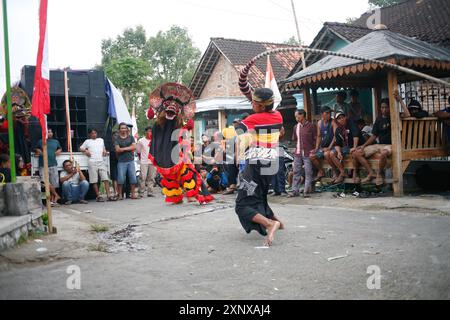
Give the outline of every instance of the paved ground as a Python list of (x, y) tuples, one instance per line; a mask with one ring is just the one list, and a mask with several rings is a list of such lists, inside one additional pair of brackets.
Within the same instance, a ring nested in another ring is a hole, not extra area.
[[(429, 196), (399, 199), (391, 198), (365, 199), (334, 199), (331, 194), (323, 194), (308, 200), (272, 198), (273, 208), (285, 222), (287, 229), (278, 233), (274, 247), (262, 249), (263, 238), (255, 233), (247, 235), (242, 229), (232, 207), (234, 198), (220, 196), (216, 203), (202, 207), (193, 204), (166, 206), (160, 198), (112, 203), (94, 203), (84, 206), (78, 205), (56, 209), (54, 218), (59, 234), (41, 238), (43, 243), (33, 241), (0, 255), (0, 299), (193, 299), (450, 299), (450, 208), (448, 199)], [(72, 265), (79, 266), (81, 273), (81, 290), (68, 290), (66, 284), (68, 277), (67, 268)], [(381, 273), (381, 290), (368, 290), (367, 283), (370, 274), (366, 273), (370, 266), (377, 266)], [(109, 226), (109, 231), (102, 233), (92, 231), (92, 225)], [(37, 248), (47, 248), (46, 252), (38, 253)]]

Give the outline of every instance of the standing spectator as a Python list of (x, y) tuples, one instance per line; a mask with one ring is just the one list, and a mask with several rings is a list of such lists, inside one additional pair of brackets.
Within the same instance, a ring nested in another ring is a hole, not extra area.
[(310, 153), (315, 147), (317, 136), (317, 130), (315, 125), (306, 119), (307, 114), (305, 110), (297, 110), (295, 114), (298, 124), (294, 127), (292, 140), (296, 142), (296, 146), (294, 164), (294, 179), (292, 188), (293, 192), (288, 196), (292, 197), (296, 197), (300, 196), (300, 183), (303, 170), (305, 174), (305, 179), (304, 196), (307, 197), (312, 191), (313, 169), (312, 163), (310, 157)]
[(60, 179), (60, 183), (62, 184), (62, 188), (63, 198), (66, 200), (65, 205), (70, 205), (75, 202), (79, 202), (83, 204), (89, 203), (84, 199), (89, 189), (89, 184), (79, 166), (74, 167), (72, 162), (70, 160), (66, 160), (63, 164), (64, 171), (61, 172)]
[(130, 134), (127, 124), (121, 123), (119, 126), (119, 135), (115, 141), (115, 149), (118, 159), (118, 182), (119, 200), (123, 200), (123, 187), (127, 176), (131, 185), (131, 199), (139, 199), (136, 195), (136, 186), (137, 182), (136, 175), (136, 170), (134, 160), (134, 153), (136, 149), (136, 144), (134, 138)]
[[(51, 201), (51, 205), (53, 206), (57, 205), (61, 197), (60, 197), (56, 191), (57, 188), (59, 188), (59, 178), (56, 157), (62, 153), (62, 148), (58, 140), (53, 139), (54, 134), (52, 129), (48, 127), (47, 151), (48, 157), (49, 181), (50, 185)], [(39, 154), (39, 172), (42, 180), (44, 177), (44, 169), (43, 152), (42, 139), (40, 139), (37, 144), (35, 151), (38, 156)]]
[(225, 141), (225, 162), (224, 166), (228, 179), (229, 186), (224, 193), (224, 195), (234, 194), (237, 189), (237, 179), (239, 172), (237, 164), (236, 151), (236, 141), (237, 135), (236, 130), (234, 124), (223, 130), (223, 134)]
[(356, 90), (352, 90), (350, 94), (351, 100), (350, 104), (348, 106), (348, 110), (344, 110), (347, 114), (348, 118), (352, 121), (356, 123), (358, 120), (363, 119), (363, 108), (359, 101), (358, 100), (359, 96), (359, 92)]
[[(274, 196), (286, 196), (288, 195), (286, 191), (286, 174), (285, 159), (284, 154), (285, 152), (283, 147), (279, 145), (278, 150), (278, 154), (279, 168), (277, 174), (273, 176), (272, 184), (274, 191)], [(283, 126), (280, 131), (280, 139), (282, 139), (285, 134), (285, 130)]]
[(118, 130), (117, 132), (116, 130), (112, 132), (112, 146), (110, 152), (110, 174), (113, 186), (114, 194), (114, 198), (117, 199), (119, 194), (118, 190), (117, 175), (118, 175), (117, 168), (118, 161), (116, 152), (115, 151), (115, 141), (119, 135)]
[(315, 180), (320, 181), (325, 175), (324, 169), (319, 160), (324, 160), (326, 152), (330, 151), (333, 143), (334, 143), (334, 133), (333, 122), (331, 118), (331, 109), (328, 107), (324, 107), (321, 109), (322, 117), (318, 124), (317, 131), (317, 135), (315, 149), (311, 153), (310, 157), (311, 161), (314, 166), (318, 171), (317, 176)]
[(84, 153), (89, 159), (88, 167), (89, 177), (89, 182), (93, 187), (96, 197), (97, 202), (104, 202), (104, 200), (101, 196), (99, 190), (98, 183), (103, 181), (106, 191), (108, 200), (111, 201), (117, 200), (110, 195), (110, 189), (107, 165), (104, 161), (103, 157), (107, 156), (107, 152), (105, 146), (103, 138), (98, 138), (98, 133), (96, 129), (90, 128), (88, 132), (90, 139), (87, 139), (80, 147), (80, 151)]
[(147, 190), (147, 197), (154, 197), (153, 192), (153, 180), (155, 176), (155, 169), (149, 157), (149, 145), (151, 141), (152, 135), (152, 127), (148, 126), (150, 127), (145, 128), (145, 136), (138, 141), (136, 149), (139, 157), (140, 163), (140, 170), (139, 183), (140, 181), (139, 192), (141, 199)]
[(341, 91), (336, 94), (336, 102), (333, 108), (332, 117), (332, 118), (336, 118), (336, 114), (339, 113), (346, 113), (349, 108), (350, 108), (349, 104), (344, 101), (347, 99), (347, 94), (345, 91)]

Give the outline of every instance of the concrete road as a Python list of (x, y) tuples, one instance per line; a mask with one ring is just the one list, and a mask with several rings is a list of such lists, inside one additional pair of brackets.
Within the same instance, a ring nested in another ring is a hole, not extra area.
[[(377, 199), (377, 211), (365, 208), (366, 200), (357, 205), (356, 199), (348, 201), (350, 209), (322, 205), (331, 203), (331, 195), (322, 195), (307, 202), (300, 200), (276, 200), (272, 207), (286, 223), (286, 230), (278, 232), (272, 248), (261, 248), (264, 239), (257, 233), (245, 234), (234, 212), (233, 197), (220, 196), (214, 204), (202, 207), (192, 204), (166, 206), (160, 197), (111, 203), (96, 203), (60, 208), (55, 211), (55, 224), (58, 228), (58, 234), (42, 238), (43, 243), (32, 241), (16, 249), (3, 253), (0, 259), (0, 299), (432, 299), (450, 299), (450, 216), (420, 208), (418, 199), (413, 211), (401, 206), (402, 210), (382, 210), (384, 204), (396, 200), (388, 199)], [(109, 230), (103, 233), (92, 232), (92, 225), (108, 226)], [(79, 284), (67, 271), (69, 266), (76, 266), (74, 276), (81, 275)], [(46, 248), (45, 252), (37, 253), (37, 248)], [(441, 209), (449, 202), (439, 202)], [(76, 289), (78, 283), (82, 289)]]

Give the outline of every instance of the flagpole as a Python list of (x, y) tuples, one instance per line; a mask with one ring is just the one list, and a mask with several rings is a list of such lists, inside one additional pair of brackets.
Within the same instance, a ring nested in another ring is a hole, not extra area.
[(70, 154), (70, 158), (73, 163), (73, 159), (74, 160), (73, 156), (72, 141), (71, 126), (70, 107), (69, 103), (68, 74), (67, 72), (68, 68), (64, 68), (64, 81), (65, 99), (66, 119), (67, 127), (66, 125), (67, 133), (67, 148)]
[(8, 126), (8, 131), (10, 162), (11, 180), (12, 184), (16, 182), (16, 168), (15, 159), (14, 136), (14, 126), (12, 108), (11, 88), (10, 73), (9, 48), (8, 26), (7, 15), (7, 0), (3, 0), (3, 18), (4, 40), (5, 63), (6, 85), (7, 116)]

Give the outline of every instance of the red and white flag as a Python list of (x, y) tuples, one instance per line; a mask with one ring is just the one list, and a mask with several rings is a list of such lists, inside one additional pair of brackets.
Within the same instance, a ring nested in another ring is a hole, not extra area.
[(282, 100), (281, 94), (278, 87), (274, 74), (271, 63), (270, 58), (268, 55), (267, 60), (266, 76), (265, 83), (265, 87), (268, 88), (272, 89), (274, 93), (274, 111), (279, 106)]
[(48, 0), (41, 0), (39, 10), (39, 42), (36, 67), (35, 74), (31, 114), (37, 118), (38, 118), (42, 129), (42, 138), (44, 142), (47, 138), (47, 132), (46, 115), (50, 113), (50, 74), (48, 56), (48, 43), (47, 20), (47, 10)]

